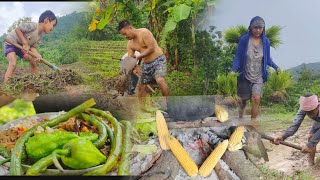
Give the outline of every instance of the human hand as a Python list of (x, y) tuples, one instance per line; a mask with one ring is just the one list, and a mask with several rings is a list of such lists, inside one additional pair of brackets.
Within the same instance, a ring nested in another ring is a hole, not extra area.
[(36, 55), (36, 57), (34, 57), (35, 62), (36, 61), (40, 61), (42, 58), (43, 57), (39, 54), (40, 55)]
[(301, 151), (303, 153), (311, 153), (312, 151), (313, 150), (306, 145), (308, 144), (302, 144), (301, 147), (302, 148)]
[(273, 141), (270, 142), (274, 144), (276, 145), (279, 145), (281, 140), (282, 141), (283, 141), (283, 137), (282, 134), (278, 134), (274, 137)]
[(138, 61), (143, 59), (142, 58), (140, 55), (135, 58), (138, 60)]
[(22, 49), (23, 53), (28, 54), (28, 53), (30, 50), (30, 46), (27, 44), (23, 44)]

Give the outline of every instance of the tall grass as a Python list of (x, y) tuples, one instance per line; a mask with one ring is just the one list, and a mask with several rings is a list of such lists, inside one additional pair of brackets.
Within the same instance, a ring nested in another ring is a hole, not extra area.
[(234, 100), (238, 100), (239, 98), (237, 94), (237, 78), (238, 74), (236, 73), (228, 73), (227, 75), (219, 74), (216, 79), (215, 82), (216, 87), (216, 91), (218, 95), (223, 95), (228, 97), (232, 97)]

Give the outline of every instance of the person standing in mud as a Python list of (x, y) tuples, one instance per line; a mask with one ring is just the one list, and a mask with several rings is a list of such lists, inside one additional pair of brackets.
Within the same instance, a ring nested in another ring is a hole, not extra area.
[[(135, 68), (134, 73), (140, 76), (140, 82), (138, 86), (139, 93), (138, 94), (140, 104), (144, 108), (146, 93), (147, 95), (147, 84), (157, 84), (161, 91), (162, 95), (166, 97), (169, 96), (169, 89), (166, 83), (165, 78), (167, 69), (166, 68), (166, 58), (150, 30), (143, 28), (139, 28), (137, 29), (131, 25), (131, 24), (128, 20), (124, 20), (119, 23), (117, 30), (120, 34), (124, 36), (128, 39), (127, 50), (128, 48), (128, 56), (133, 56), (134, 52), (137, 51), (141, 53), (140, 55), (135, 58), (139, 61), (138, 62)], [(140, 66), (141, 60), (143, 61), (141, 69)]]
[(270, 41), (265, 35), (265, 21), (261, 17), (257, 16), (252, 19), (248, 28), (248, 33), (242, 36), (239, 41), (237, 51), (233, 61), (232, 72), (238, 72), (239, 74), (237, 82), (237, 93), (240, 98), (239, 109), (239, 118), (242, 118), (247, 101), (251, 99), (252, 104), (251, 115), (251, 119), (255, 120), (257, 118), (259, 110), (260, 102), (263, 92), (263, 87), (268, 78), (267, 65), (275, 69), (278, 69), (278, 67), (272, 60), (270, 54)]
[(320, 101), (316, 95), (314, 94), (308, 93), (307, 95), (301, 96), (299, 102), (300, 106), (298, 110), (292, 125), (284, 132), (280, 134), (275, 135), (273, 140), (272, 143), (278, 145), (280, 141), (284, 141), (287, 138), (294, 135), (296, 133), (300, 126), (306, 115), (311, 119), (314, 120), (311, 128), (310, 129), (308, 137), (308, 143), (302, 145), (302, 149), (301, 152), (306, 153), (308, 153), (308, 161), (310, 166), (314, 165), (315, 154), (316, 150), (316, 146), (320, 140), (320, 116), (319, 111), (320, 105)]
[[(31, 71), (34, 75), (38, 73), (37, 61), (41, 60), (41, 56), (36, 49), (41, 38), (43, 32), (47, 34), (50, 33), (57, 24), (57, 19), (55, 15), (52, 11), (48, 10), (40, 15), (38, 23), (32, 22), (27, 22), (19, 24), (17, 28), (12, 31), (8, 33), (4, 43), (4, 55), (7, 59), (9, 63), (7, 70), (4, 77), (4, 82), (6, 82), (13, 74), (16, 68), (17, 55), (22, 59), (28, 60), (31, 66)], [(23, 49), (22, 50), (10, 43), (15, 43), (21, 45)], [(30, 51), (38, 57), (34, 58), (27, 53)]]

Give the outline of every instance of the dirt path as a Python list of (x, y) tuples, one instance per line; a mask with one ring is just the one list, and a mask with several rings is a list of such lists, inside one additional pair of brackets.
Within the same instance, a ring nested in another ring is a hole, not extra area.
[[(264, 163), (271, 169), (276, 170), (282, 172), (286, 175), (293, 177), (298, 173), (303, 171), (310, 175), (316, 179), (320, 179), (320, 162), (316, 160), (316, 165), (312, 167), (308, 167), (308, 158), (307, 154), (303, 154), (298, 150), (282, 145), (276, 145), (272, 144), (267, 140), (263, 140), (264, 144), (268, 150), (269, 162)], [(286, 141), (297, 145), (301, 145), (301, 143), (306, 143), (309, 130), (309, 127), (301, 127), (298, 131), (294, 136), (288, 138)], [(320, 157), (320, 153), (316, 153), (316, 159)], [(269, 135), (273, 135), (273, 133), (269, 133)], [(319, 149), (319, 144), (316, 148)]]

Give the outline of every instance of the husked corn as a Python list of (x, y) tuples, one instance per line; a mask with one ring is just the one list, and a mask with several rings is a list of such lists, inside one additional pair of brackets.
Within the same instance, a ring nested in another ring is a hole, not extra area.
[(161, 149), (166, 150), (170, 149), (169, 148), (169, 147), (166, 142), (165, 139), (165, 137), (169, 135), (168, 129), (165, 118), (164, 117), (160, 110), (157, 110), (156, 113), (156, 121), (158, 136), (160, 144)]
[(177, 139), (170, 135), (168, 136), (166, 136), (166, 141), (172, 152), (177, 159), (188, 175), (192, 177), (197, 175), (198, 173), (198, 168), (197, 166), (188, 153), (179, 142)]
[(212, 171), (215, 166), (221, 158), (225, 152), (228, 146), (228, 140), (224, 140), (222, 143), (218, 144), (218, 145), (211, 153), (204, 162), (199, 169), (199, 174), (204, 177), (207, 177)]
[(245, 128), (244, 126), (238, 126), (235, 130), (230, 137), (228, 148), (229, 151), (235, 151), (241, 149), (243, 145), (242, 144), (241, 140), (242, 140), (244, 134)]
[(219, 105), (215, 105), (215, 114), (217, 118), (220, 122), (224, 122), (228, 120), (229, 116), (227, 111), (222, 107)]

